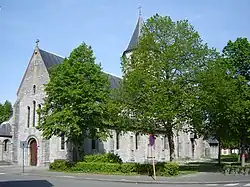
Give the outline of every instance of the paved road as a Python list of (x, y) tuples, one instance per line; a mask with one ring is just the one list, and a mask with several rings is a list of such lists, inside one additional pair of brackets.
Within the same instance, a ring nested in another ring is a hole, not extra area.
[[(58, 177), (56, 178), (50, 177), (28, 176), (24, 175), (8, 174), (1, 174), (0, 177), (0, 187), (101, 187), (105, 186), (112, 187), (152, 187), (152, 184), (137, 184), (125, 183), (105, 182), (92, 181), (84, 180), (75, 180), (74, 178)], [(167, 185), (168, 184), (156, 184), (153, 186), (162, 187), (173, 187), (171, 186), (180, 187), (209, 187), (207, 186), (228, 187), (233, 186), (237, 187), (250, 186), (250, 184), (228, 183), (230, 184), (195, 184), (197, 185), (191, 184), (175, 185), (171, 184)]]
[[(59, 186), (64, 187), (68, 186), (72, 187), (83, 186), (97, 187), (101, 186), (118, 187), (131, 187), (136, 186), (140, 187), (143, 186), (148, 187), (152, 185), (161, 187), (165, 186), (169, 187), (172, 186), (179, 187), (183, 186), (190, 187), (195, 187), (216, 186), (220, 187), (225, 186), (233, 186), (237, 187), (248, 186), (250, 187), (250, 176), (225, 176), (219, 173), (200, 173), (191, 175), (176, 177), (169, 177), (171, 178), (161, 177), (163, 178), (158, 177), (156, 182), (151, 178), (147, 176), (111, 176), (99, 175), (83, 174), (69, 173), (53, 172), (49, 172), (46, 168), (32, 167), (25, 168), (26, 173), (22, 173), (22, 167), (12, 166), (10, 167), (0, 167), (0, 187), (5, 186), (9, 187), (13, 186), (38, 187), (42, 187)], [(191, 181), (194, 184), (190, 184)]]

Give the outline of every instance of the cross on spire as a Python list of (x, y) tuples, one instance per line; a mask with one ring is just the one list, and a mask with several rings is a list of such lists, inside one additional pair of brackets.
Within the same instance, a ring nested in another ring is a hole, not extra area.
[(141, 5), (138, 7), (139, 13), (140, 18), (142, 14), (142, 7)]
[(38, 43), (41, 41), (38, 39), (36, 41), (36, 47), (38, 47)]

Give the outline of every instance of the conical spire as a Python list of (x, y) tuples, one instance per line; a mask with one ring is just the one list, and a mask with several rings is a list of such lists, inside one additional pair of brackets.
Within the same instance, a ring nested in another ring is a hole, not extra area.
[(139, 40), (140, 35), (141, 37), (141, 32), (143, 21), (141, 14), (141, 10), (139, 10), (139, 17), (137, 22), (136, 27), (130, 40), (129, 44), (127, 48), (124, 52), (128, 52), (136, 48), (138, 44)]

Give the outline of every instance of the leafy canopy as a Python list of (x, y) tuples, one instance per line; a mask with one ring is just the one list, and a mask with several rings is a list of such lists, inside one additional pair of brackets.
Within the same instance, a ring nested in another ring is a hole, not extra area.
[(124, 110), (123, 115), (131, 119), (131, 128), (137, 131), (155, 134), (158, 130), (162, 130), (167, 134), (170, 145), (170, 154), (174, 152), (173, 133), (173, 128), (177, 128), (181, 129), (182, 122), (187, 119), (183, 116), (185, 110), (186, 100), (191, 92), (193, 85), (194, 73), (207, 66), (208, 61), (215, 59), (217, 53), (212, 50), (208, 49), (207, 45), (203, 44), (199, 35), (189, 23), (185, 20), (175, 22), (169, 17), (164, 17), (157, 14), (146, 21), (142, 29), (142, 34), (138, 46), (129, 58), (124, 57), (122, 62), (123, 72), (123, 84), (121, 88), (122, 102)]
[(38, 129), (42, 130), (42, 133), (45, 138), (49, 138), (54, 135), (57, 136), (65, 135), (69, 140), (76, 144), (81, 144), (83, 137), (102, 138), (106, 136), (106, 125), (105, 120), (107, 117), (107, 103), (110, 91), (109, 90), (110, 87), (108, 77), (101, 69), (100, 65), (95, 64), (95, 58), (91, 47), (83, 43), (71, 52), (70, 57), (50, 71), (50, 80), (45, 89), (47, 95), (44, 101), (43, 107), (41, 111), (41, 121), (38, 127)]
[(12, 106), (10, 102), (9, 101), (5, 101), (5, 103), (3, 104), (0, 103), (0, 124), (8, 120), (10, 120), (8, 119), (12, 116), (13, 112)]

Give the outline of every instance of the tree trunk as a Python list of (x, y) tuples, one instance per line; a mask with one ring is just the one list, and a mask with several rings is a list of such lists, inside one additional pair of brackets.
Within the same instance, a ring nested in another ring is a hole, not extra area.
[(175, 148), (174, 141), (173, 130), (171, 129), (170, 131), (169, 129), (167, 135), (169, 144), (170, 158), (170, 162), (172, 162), (174, 160), (175, 156)]
[(241, 166), (244, 167), (245, 165), (245, 136), (243, 136), (242, 144), (241, 155), (242, 155), (241, 160)]
[(221, 162), (221, 141), (222, 140), (218, 139), (219, 144), (218, 145), (218, 150), (219, 148), (218, 153), (218, 163), (220, 166)]

